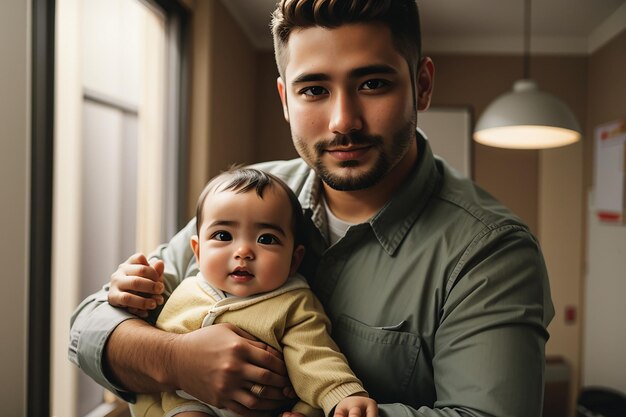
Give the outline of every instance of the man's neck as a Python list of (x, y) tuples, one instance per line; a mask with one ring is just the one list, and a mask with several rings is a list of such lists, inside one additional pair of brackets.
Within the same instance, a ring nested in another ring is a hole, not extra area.
[(415, 166), (418, 156), (417, 142), (413, 141), (411, 147), (403, 158), (383, 179), (373, 186), (362, 190), (352, 191), (336, 191), (323, 182), (323, 190), (328, 206), (335, 216), (344, 221), (355, 224), (365, 222), (379, 211), (392, 197), (395, 192), (407, 179)]

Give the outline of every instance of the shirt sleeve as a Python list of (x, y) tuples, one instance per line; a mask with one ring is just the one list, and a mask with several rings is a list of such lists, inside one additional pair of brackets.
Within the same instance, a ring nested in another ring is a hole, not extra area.
[(541, 417), (544, 385), (545, 345), (548, 338), (547, 326), (554, 314), (545, 264), (537, 243), (525, 229), (513, 224), (490, 230), (476, 238), (468, 248), (449, 281), (436, 335), (434, 353), (432, 362), (437, 399), (432, 408), (424, 407), (414, 409), (401, 404), (380, 404), (380, 416), (462, 416)]
[[(68, 352), (69, 359), (96, 382), (127, 401), (134, 402), (135, 397), (133, 393), (126, 392), (108, 379), (104, 371), (104, 348), (110, 335), (119, 324), (126, 320), (138, 318), (124, 310), (110, 306), (107, 301), (109, 284), (106, 284), (100, 291), (87, 297), (76, 309), (71, 318), (70, 340)], [(162, 259), (165, 264), (164, 278), (165, 290), (164, 295), (166, 299), (184, 278), (194, 272), (195, 260), (190, 245), (190, 238), (195, 232), (195, 219), (190, 222), (166, 244), (162, 245), (150, 255), (150, 259)], [(155, 311), (149, 321), (154, 322), (159, 311)]]

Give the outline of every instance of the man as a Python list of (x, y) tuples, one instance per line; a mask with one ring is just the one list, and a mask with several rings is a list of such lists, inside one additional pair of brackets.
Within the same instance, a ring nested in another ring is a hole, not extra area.
[[(414, 0), (281, 0), (272, 23), (276, 58), (280, 74), (278, 89), (296, 148), (302, 159), (258, 165), (285, 180), (299, 196), (311, 229), (311, 241), (300, 273), (307, 277), (333, 323), (333, 336), (371, 396), (378, 402), (381, 416), (537, 416), (541, 414), (546, 327), (553, 315), (546, 272), (538, 244), (520, 220), (485, 193), (433, 156), (427, 142), (416, 128), (416, 113), (429, 108), (435, 67), (429, 57), (421, 57), (417, 7)], [(283, 388), (288, 383), (281, 359), (231, 325), (214, 326), (183, 335), (166, 334), (105, 304), (107, 298), (114, 303), (121, 290), (133, 289), (150, 294), (159, 294), (161, 262), (150, 263), (140, 254), (122, 264), (113, 276), (112, 292), (101, 291), (83, 302), (74, 316), (70, 357), (100, 383), (131, 399), (134, 392), (182, 389), (200, 399), (250, 416), (277, 406), (283, 399)], [(182, 279), (198, 272), (187, 242), (195, 227), (193, 222), (153, 255), (164, 261), (166, 296)], [(134, 288), (135, 277), (150, 277), (155, 283), (149, 287)], [(254, 385), (264, 387), (262, 398), (250, 391)], [(136, 309), (147, 308), (138, 296)]]

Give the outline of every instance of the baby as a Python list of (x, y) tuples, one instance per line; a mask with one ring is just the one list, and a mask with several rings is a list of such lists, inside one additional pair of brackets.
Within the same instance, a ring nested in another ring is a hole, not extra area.
[[(283, 353), (289, 376), (300, 401), (285, 416), (309, 416), (328, 415), (334, 408), (335, 416), (357, 416), (378, 417), (377, 402), (369, 398), (361, 383), (351, 371), (345, 358), (329, 335), (330, 323), (321, 306), (302, 277), (294, 275), (304, 256), (304, 220), (301, 207), (294, 193), (284, 182), (274, 176), (255, 169), (232, 169), (213, 178), (201, 193), (197, 207), (197, 235), (191, 238), (191, 245), (200, 270), (197, 276), (185, 279), (171, 295), (158, 318), (157, 327), (170, 332), (186, 333), (214, 323), (232, 323)], [(131, 409), (134, 417), (158, 415), (186, 417), (197, 416), (235, 416), (232, 412), (200, 402), (182, 391), (158, 395), (140, 395)], [(256, 384), (251, 387), (252, 393), (260, 396), (263, 387)]]

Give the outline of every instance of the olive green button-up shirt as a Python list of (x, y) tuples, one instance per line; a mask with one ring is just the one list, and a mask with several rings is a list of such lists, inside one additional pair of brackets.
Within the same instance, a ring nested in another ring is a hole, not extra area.
[[(554, 314), (544, 262), (537, 241), (520, 220), (485, 192), (454, 171), (443, 161), (434, 157), (426, 140), (418, 135), (419, 160), (415, 170), (384, 208), (367, 222), (350, 227), (344, 237), (332, 246), (328, 246), (326, 217), (320, 196), (321, 184), (315, 173), (301, 160), (264, 163), (256, 166), (283, 178), (298, 195), (309, 222), (311, 239), (301, 271), (321, 301), (333, 324), (333, 337), (370, 394), (379, 404), (381, 416), (469, 416), (530, 417), (541, 415), (543, 391), (544, 349), (548, 335), (546, 328)], [(102, 373), (100, 362), (106, 338), (118, 323), (129, 317), (106, 305), (106, 288), (85, 300), (74, 314), (69, 357), (101, 384), (115, 390)], [(194, 221), (154, 254), (166, 263), (165, 279), (168, 293), (184, 278), (198, 272), (188, 239), (196, 230)]]

